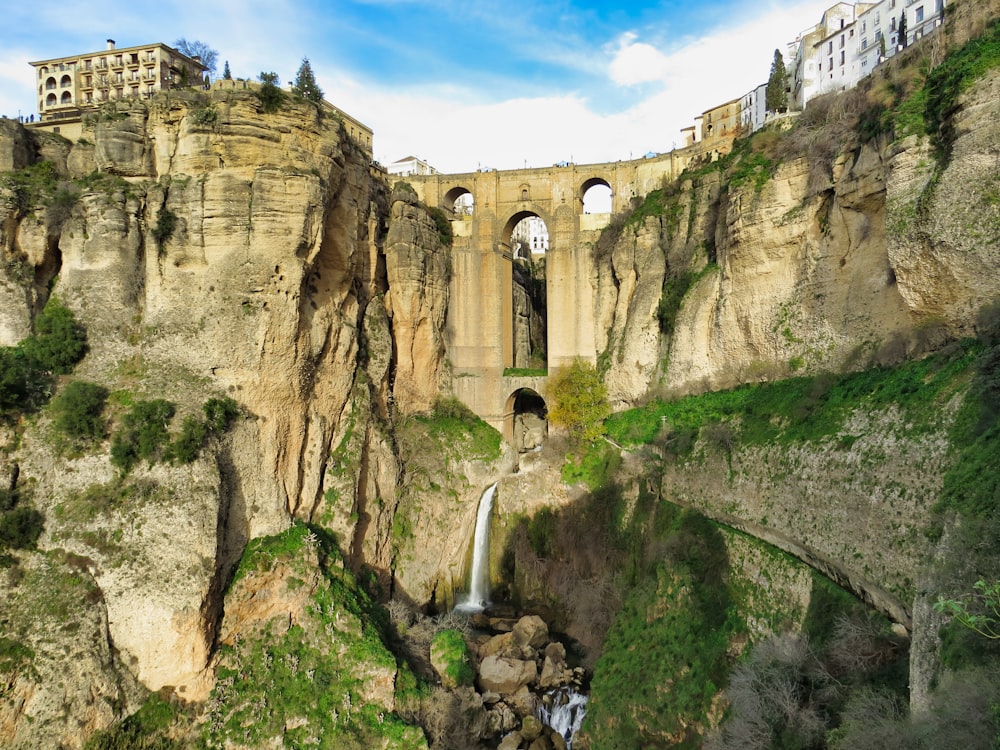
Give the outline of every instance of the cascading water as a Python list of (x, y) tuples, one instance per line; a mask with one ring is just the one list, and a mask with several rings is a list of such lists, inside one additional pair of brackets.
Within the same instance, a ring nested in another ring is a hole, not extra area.
[(490, 517), (497, 484), (493, 483), (482, 495), (478, 509), (475, 530), (469, 593), (464, 600), (457, 604), (456, 609), (466, 612), (480, 612), (489, 604), (489, 578), (488, 574)]
[(560, 734), (566, 742), (567, 750), (571, 749), (573, 738), (582, 725), (586, 712), (588, 697), (571, 687), (561, 687), (547, 694), (545, 699), (539, 704), (537, 711), (537, 717), (541, 722)]

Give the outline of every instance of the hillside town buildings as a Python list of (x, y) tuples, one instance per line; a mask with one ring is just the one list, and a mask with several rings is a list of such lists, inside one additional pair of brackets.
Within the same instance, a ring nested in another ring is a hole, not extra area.
[(198, 58), (189, 57), (162, 43), (117, 48), (114, 40), (108, 39), (104, 50), (28, 63), (35, 69), (38, 100), (39, 127), (74, 139), (81, 135), (83, 113), (108, 101), (149, 96), (157, 91), (179, 86), (200, 85), (207, 69)]

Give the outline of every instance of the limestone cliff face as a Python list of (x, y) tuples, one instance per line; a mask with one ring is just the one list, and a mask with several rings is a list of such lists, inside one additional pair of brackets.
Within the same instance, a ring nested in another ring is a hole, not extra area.
[[(995, 154), (998, 127), (993, 116), (1000, 76), (994, 74), (967, 94), (956, 117), (954, 153), (935, 185), (930, 183), (934, 163), (928, 143), (913, 137), (896, 145), (876, 140), (840, 156), (832, 164), (807, 156), (781, 163), (774, 175), (758, 188), (751, 179), (738, 186), (720, 185), (717, 173), (688, 180), (668, 199), (666, 215), (649, 217), (622, 230), (608, 258), (598, 258), (598, 315), (608, 336), (597, 343), (610, 365), (607, 378), (613, 402), (633, 404), (653, 387), (676, 393), (721, 388), (744, 382), (853, 366), (911, 354), (945, 336), (969, 335), (974, 311), (1000, 293), (995, 270), (998, 258)], [(695, 274), (668, 341), (660, 339), (655, 315), (665, 275), (675, 277), (686, 271)]]
[[(312, 105), (291, 102), (275, 114), (263, 114), (252, 92), (173, 93), (106, 112), (76, 145), (4, 122), (0, 137), (0, 167), (13, 171), (46, 161), (54, 165), (53, 183), (15, 195), (7, 189), (0, 200), (0, 245), (5, 263), (0, 298), (0, 343), (12, 345), (29, 333), (32, 320), (52, 291), (88, 330), (89, 354), (72, 376), (103, 383), (121, 403), (162, 397), (177, 404), (178, 418), (199, 412), (205, 398), (229, 394), (243, 410), (233, 430), (189, 466), (138, 466), (123, 480), (108, 460), (107, 444), (82, 456), (59, 456), (48, 438), (48, 420), (29, 425), (14, 460), (47, 520), (41, 548), (66, 551), (84, 562), (98, 593), (94, 615), (107, 622), (103, 668), (112, 683), (140, 684), (151, 691), (169, 685), (185, 700), (203, 700), (214, 683), (212, 651), (226, 614), (221, 594), (248, 540), (285, 530), (294, 518), (320, 521), (340, 533), (354, 564), (368, 564), (387, 576), (393, 565), (391, 534), (401, 471), (392, 433), (393, 400), (407, 413), (428, 408), (444, 379), (442, 329), (447, 303), (447, 256), (425, 211), (402, 198), (390, 213), (387, 187), (333, 117), (320, 117)], [(97, 729), (135, 708), (136, 687), (123, 696), (95, 688), (88, 699)], [(38, 739), (18, 722), (41, 715), (29, 695), (52, 690), (38, 672), (25, 685), (22, 715), (4, 718), (5, 736)], [(339, 461), (336, 449), (350, 445), (353, 461)], [(52, 198), (57, 186), (71, 196), (61, 202)], [(114, 710), (100, 709), (101, 696), (110, 696)], [(87, 737), (66, 740), (76, 747)]]

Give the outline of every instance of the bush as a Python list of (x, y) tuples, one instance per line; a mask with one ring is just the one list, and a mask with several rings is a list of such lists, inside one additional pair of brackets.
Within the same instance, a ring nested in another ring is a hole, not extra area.
[(209, 398), (202, 407), (205, 415), (207, 429), (213, 433), (219, 433), (227, 431), (239, 413), (239, 406), (232, 398)]
[(604, 434), (604, 420), (610, 415), (610, 407), (607, 400), (607, 390), (596, 367), (577, 358), (568, 368), (560, 369), (550, 380), (548, 399), (552, 405), (549, 411), (549, 418), (552, 424), (563, 427), (567, 430), (572, 441), (579, 443), (594, 443)]
[(34, 549), (38, 539), (42, 532), (44, 523), (44, 515), (33, 508), (20, 505), (0, 515), (0, 549)]
[(87, 350), (86, 335), (84, 329), (75, 319), (70, 310), (63, 306), (56, 299), (51, 298), (41, 314), (36, 318), (34, 335), (19, 343), (29, 364), (33, 369), (56, 374), (65, 374), (70, 372), (73, 366), (83, 358)]
[(169, 209), (163, 208), (158, 215), (156, 224), (151, 231), (153, 237), (157, 244), (161, 246), (171, 238), (176, 228), (177, 222), (177, 216)]
[(104, 437), (104, 425), (102, 414), (108, 395), (107, 389), (99, 385), (85, 381), (72, 381), (56, 397), (50, 406), (54, 427), (66, 437), (79, 440), (98, 440)]
[(136, 402), (124, 417), (120, 429), (113, 435), (111, 451), (111, 463), (127, 474), (138, 460), (145, 459), (152, 463), (161, 456), (161, 447), (168, 442), (169, 435), (167, 426), (175, 411), (173, 403), (160, 399)]
[(186, 416), (183, 421), (180, 435), (172, 441), (167, 452), (167, 457), (171, 462), (176, 461), (184, 464), (193, 462), (198, 456), (208, 436), (208, 429), (206, 425), (193, 416)]
[(0, 347), (0, 416), (11, 417), (36, 408), (44, 403), (50, 397), (54, 374), (65, 374), (83, 357), (87, 350), (85, 331), (75, 320), (71, 312), (51, 297), (45, 308), (35, 321), (35, 333), (22, 341), (16, 347)]

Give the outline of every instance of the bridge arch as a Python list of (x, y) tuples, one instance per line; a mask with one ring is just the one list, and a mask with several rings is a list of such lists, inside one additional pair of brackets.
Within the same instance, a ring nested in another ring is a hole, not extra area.
[(442, 208), (457, 215), (472, 215), (474, 211), (475, 199), (474, 195), (471, 190), (461, 185), (453, 187), (444, 194), (442, 201)]
[(603, 177), (595, 176), (584, 181), (581, 185), (577, 196), (582, 213), (610, 213), (614, 193), (609, 181)]
[(547, 406), (542, 396), (531, 388), (523, 387), (514, 391), (508, 396), (504, 410), (503, 434), (509, 443), (520, 453), (524, 453), (539, 449), (548, 435)]

